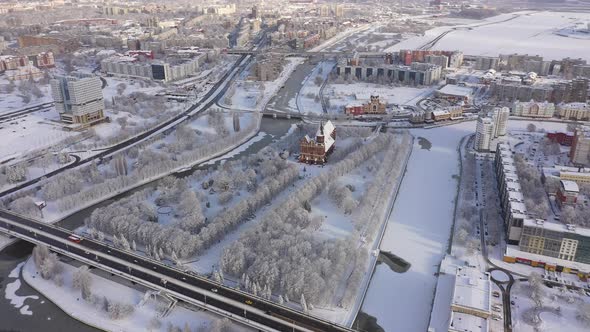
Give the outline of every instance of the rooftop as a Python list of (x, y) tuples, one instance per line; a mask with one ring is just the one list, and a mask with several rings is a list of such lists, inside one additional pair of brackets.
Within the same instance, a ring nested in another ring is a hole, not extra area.
[(469, 87), (460, 86), (451, 84), (448, 84), (438, 90), (439, 93), (448, 94), (446, 95), (464, 96), (468, 97), (472, 95), (473, 90)]
[(457, 272), (455, 280), (455, 285), (452, 303), (453, 306), (458, 306), (480, 311), (489, 313), (491, 309), (491, 286), (490, 275), (486, 272), (482, 272), (477, 269), (469, 267), (462, 267), (457, 269)]
[(567, 180), (560, 180), (561, 184), (564, 190), (568, 192), (574, 192), (578, 193), (579, 192), (579, 188), (576, 182)]
[(448, 331), (467, 332), (488, 332), (488, 322), (486, 319), (476, 316), (458, 312), (452, 312), (451, 319), (449, 326)]

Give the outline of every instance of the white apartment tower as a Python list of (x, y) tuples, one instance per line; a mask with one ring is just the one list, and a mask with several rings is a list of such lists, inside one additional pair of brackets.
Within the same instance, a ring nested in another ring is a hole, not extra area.
[(510, 109), (507, 107), (496, 107), (493, 112), (492, 116), (494, 127), (494, 138), (497, 138), (501, 136), (505, 136), (507, 131), (507, 124), (510, 112)]
[(494, 137), (494, 123), (492, 118), (486, 117), (479, 117), (477, 123), (475, 141), (475, 149), (479, 151), (489, 151), (491, 142)]
[(55, 102), (55, 106), (59, 113), (61, 121), (65, 123), (75, 125), (76, 128), (83, 128), (105, 120), (104, 111), (105, 107), (103, 98), (101, 81), (97, 76), (91, 75), (78, 74), (71, 76), (58, 76), (51, 80), (51, 84), (52, 96)]

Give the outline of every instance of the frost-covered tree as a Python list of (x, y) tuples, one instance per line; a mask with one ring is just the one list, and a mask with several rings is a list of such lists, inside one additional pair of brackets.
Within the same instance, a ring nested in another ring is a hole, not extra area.
[(28, 170), (25, 164), (20, 163), (22, 164), (18, 164), (11, 166), (7, 167), (6, 172), (7, 177), (9, 182), (14, 183), (20, 182), (26, 180), (26, 178)]
[(118, 303), (110, 301), (109, 301), (108, 305), (107, 312), (110, 318), (114, 320), (118, 320), (124, 318), (128, 316), (134, 312), (134, 308), (132, 305), (128, 304)]
[(300, 302), (300, 306), (301, 304), (302, 309), (304, 312), (308, 312), (307, 301), (306, 303), (305, 297), (303, 293), (301, 293)]
[(80, 289), (82, 298), (88, 301), (92, 298), (91, 283), (92, 281), (90, 272), (88, 266), (84, 265), (79, 267), (73, 275), (72, 281), (74, 289)]
[(9, 209), (17, 213), (34, 218), (38, 218), (42, 217), (41, 211), (35, 203), (32, 197), (27, 196), (16, 199), (9, 204)]
[(223, 319), (219, 319), (213, 320), (213, 321), (210, 327), (210, 331), (213, 332), (230, 332), (231, 330), (231, 321), (227, 318), (221, 318)]

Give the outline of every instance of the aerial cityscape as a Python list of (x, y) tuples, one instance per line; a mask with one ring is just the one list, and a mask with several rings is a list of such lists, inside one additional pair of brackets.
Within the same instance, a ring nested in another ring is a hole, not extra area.
[(393, 332), (590, 332), (590, 0), (208, 0), (0, 0), (0, 331), (37, 332), (206, 332), (260, 331)]

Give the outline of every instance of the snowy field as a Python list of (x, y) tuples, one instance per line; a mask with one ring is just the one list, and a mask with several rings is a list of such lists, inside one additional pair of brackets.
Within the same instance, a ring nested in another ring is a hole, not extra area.
[[(23, 85), (29, 82), (11, 82), (4, 77), (0, 77), (0, 114), (8, 112), (15, 111), (28, 107), (48, 102), (52, 102), (50, 88), (49, 84), (36, 83), (38, 90), (36, 91), (37, 95), (29, 93), (32, 89), (25, 89)], [(26, 94), (30, 95), (30, 99), (22, 95)]]
[(324, 94), (325, 98), (330, 100), (330, 107), (335, 108), (342, 112), (344, 107), (353, 103), (364, 103), (368, 101), (370, 95), (378, 95), (381, 101), (385, 102), (390, 105), (394, 104), (399, 105), (415, 105), (419, 100), (432, 94), (435, 88), (422, 88), (404, 87), (386, 86), (372, 83), (358, 82), (359, 83), (343, 84), (330, 83), (326, 86)]
[[(552, 12), (543, 12), (524, 12), (508, 14), (504, 14), (486, 19), (478, 23), (454, 27), (441, 27), (430, 30), (423, 36), (408, 39), (388, 49), (388, 51), (417, 48), (427, 43), (446, 31), (451, 31), (432, 48), (438, 50), (460, 50), (469, 55), (477, 55), (496, 56), (500, 54), (518, 53), (544, 56), (548, 60), (559, 60), (568, 57), (590, 60), (590, 39), (576, 39), (562, 36), (555, 34), (560, 30), (572, 26), (581, 21), (589, 21), (590, 13)], [(485, 39), (485, 43), (480, 42)]]
[[(557, 287), (551, 288), (544, 286), (540, 287), (544, 300), (541, 309), (535, 309), (535, 304), (531, 297), (531, 288), (528, 282), (516, 282), (511, 292), (511, 300), (517, 304), (512, 306), (513, 325), (514, 331), (525, 332), (539, 332), (562, 331), (581, 332), (590, 330), (590, 297), (572, 290)], [(585, 320), (578, 318), (583, 315), (587, 318)]]
[(318, 64), (314, 69), (307, 77), (303, 86), (297, 96), (298, 109), (304, 114), (308, 113), (323, 114), (323, 110), (320, 98), (320, 90), (322, 85), (325, 81), (333, 68), (335, 64), (333, 61), (325, 61)]
[(64, 131), (59, 122), (59, 115), (53, 108), (46, 111), (35, 112), (0, 124), (0, 135), (2, 138), (0, 141), (0, 159), (4, 160), (8, 158), (20, 156), (35, 150), (47, 148), (56, 145), (67, 138), (76, 136), (78, 133)]

